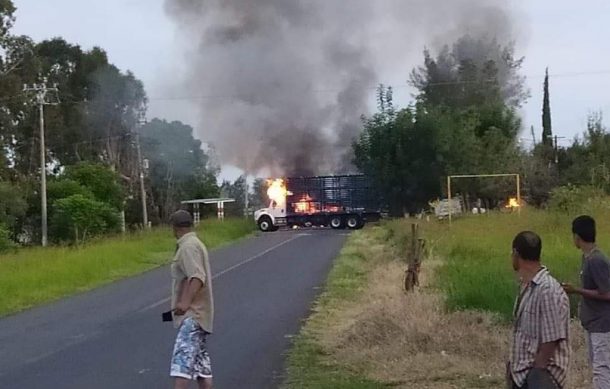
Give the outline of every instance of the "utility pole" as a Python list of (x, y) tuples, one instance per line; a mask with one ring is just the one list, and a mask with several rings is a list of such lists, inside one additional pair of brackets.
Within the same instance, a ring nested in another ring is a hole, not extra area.
[(249, 203), (249, 192), (248, 179), (248, 175), (246, 172), (245, 177), (245, 192), (244, 211), (244, 216), (247, 218), (249, 214), (248, 215)]
[(554, 163), (557, 164), (558, 164), (559, 161), (558, 156), (558, 143), (559, 139), (563, 139), (566, 137), (556, 136), (558, 135), (553, 136), (551, 135), (547, 135), (546, 137), (551, 139), (554, 151)]
[(140, 140), (140, 132), (144, 124), (146, 124), (145, 114), (143, 110), (140, 110), (138, 116), (137, 122), (136, 137), (136, 143), (139, 173), (140, 186), (142, 207), (143, 223), (145, 230), (149, 227), (147, 208), (147, 202), (145, 186), (145, 182), (144, 165), (141, 153)]
[[(57, 95), (58, 89), (56, 84), (52, 87), (46, 87), (47, 79), (43, 77), (43, 82), (40, 84), (33, 84), (32, 86), (24, 85), (23, 92), (34, 92), (39, 110), (40, 140), (40, 158), (41, 180), (41, 243), (43, 247), (47, 247), (48, 239), (47, 212), (47, 199), (46, 176), (46, 155), (45, 134), (44, 111), (44, 105), (55, 105), (59, 104), (59, 99)], [(50, 92), (55, 92), (56, 101), (53, 102), (47, 101), (47, 94)]]

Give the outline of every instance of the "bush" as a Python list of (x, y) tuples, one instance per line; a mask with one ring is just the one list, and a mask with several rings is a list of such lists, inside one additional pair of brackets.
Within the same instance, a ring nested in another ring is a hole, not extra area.
[(16, 248), (16, 244), (12, 241), (10, 236), (11, 234), (10, 230), (4, 225), (0, 223), (0, 253), (4, 253), (8, 251), (10, 251)]
[(75, 181), (92, 193), (96, 200), (110, 205), (116, 209), (123, 209), (124, 196), (123, 189), (119, 180), (119, 175), (108, 167), (100, 164), (88, 163), (83, 162), (66, 168), (66, 178)]
[(24, 217), (27, 209), (27, 203), (23, 196), (23, 192), (19, 187), (6, 182), (0, 182), (0, 225), (9, 232), (9, 236), (14, 236), (19, 232), (18, 230), (19, 220)]
[(63, 241), (69, 241), (79, 244), (94, 236), (108, 232), (117, 231), (120, 224), (119, 214), (111, 206), (80, 194), (76, 194), (56, 201), (54, 206), (54, 210), (52, 220), (52, 228), (54, 237), (58, 240)]
[(594, 211), (600, 208), (608, 207), (609, 204), (608, 197), (602, 189), (589, 186), (578, 186), (569, 185), (556, 188), (551, 192), (551, 196), (548, 207), (552, 210), (561, 212), (566, 214), (573, 215), (580, 213), (595, 213)]

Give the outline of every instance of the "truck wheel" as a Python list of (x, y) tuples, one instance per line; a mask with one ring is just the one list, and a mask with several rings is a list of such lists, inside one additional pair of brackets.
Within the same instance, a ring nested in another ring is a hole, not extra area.
[(275, 231), (274, 228), (271, 218), (267, 216), (264, 216), (259, 219), (258, 224), (259, 228), (261, 231), (266, 232)]
[(362, 224), (361, 218), (359, 216), (355, 215), (349, 215), (346, 222), (348, 228), (351, 229), (357, 229), (361, 228)]
[(343, 221), (341, 217), (337, 216), (333, 216), (330, 220), (330, 226), (334, 229), (338, 229), (343, 228)]

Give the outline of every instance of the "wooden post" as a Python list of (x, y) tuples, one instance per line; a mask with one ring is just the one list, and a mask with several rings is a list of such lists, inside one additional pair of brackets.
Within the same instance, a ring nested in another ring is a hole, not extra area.
[(517, 194), (517, 199), (518, 207), (517, 207), (519, 217), (521, 214), (521, 193), (520, 176), (518, 173), (516, 176)]
[(449, 224), (451, 224), (452, 220), (452, 208), (451, 181), (451, 176), (448, 176), (447, 179), (448, 200), (449, 214), (448, 219), (449, 217)]
[(404, 287), (406, 292), (413, 290), (415, 286), (419, 285), (418, 277), (421, 260), (421, 256), (423, 253), (424, 240), (419, 238), (418, 232), (419, 228), (418, 224), (414, 223), (411, 226), (411, 241), (407, 261), (408, 265), (405, 274)]
[(412, 225), (411, 223), (411, 244), (409, 256), (409, 265), (414, 262), (416, 253), (416, 244), (417, 236), (416, 238), (417, 230), (417, 224), (413, 223)]

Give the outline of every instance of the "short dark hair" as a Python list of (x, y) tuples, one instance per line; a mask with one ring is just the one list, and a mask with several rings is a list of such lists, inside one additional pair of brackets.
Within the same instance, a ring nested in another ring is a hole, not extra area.
[(541, 256), (542, 246), (542, 242), (540, 237), (536, 233), (529, 231), (523, 231), (516, 235), (512, 243), (512, 247), (514, 251), (518, 254), (521, 259), (532, 261), (539, 261)]
[(596, 224), (594, 219), (590, 216), (586, 215), (582, 215), (574, 219), (572, 223), (572, 232), (579, 237), (584, 241), (590, 243), (595, 243), (596, 239)]

